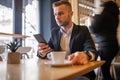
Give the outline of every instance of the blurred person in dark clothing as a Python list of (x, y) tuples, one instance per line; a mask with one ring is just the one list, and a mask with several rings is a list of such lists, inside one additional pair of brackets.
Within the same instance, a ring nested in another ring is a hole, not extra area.
[(89, 27), (90, 29), (91, 34), (95, 35), (94, 36), (93, 38), (94, 40), (98, 45), (98, 53), (101, 59), (101, 60), (105, 60), (106, 62), (101, 68), (103, 76), (103, 80), (113, 80), (110, 74), (110, 66), (113, 59), (116, 55), (119, 49), (117, 37), (117, 30), (119, 22), (119, 8), (116, 3), (111, 0), (101, 0), (102, 2), (102, 3), (99, 8), (96, 9), (96, 12), (93, 18), (93, 20), (91, 26)]

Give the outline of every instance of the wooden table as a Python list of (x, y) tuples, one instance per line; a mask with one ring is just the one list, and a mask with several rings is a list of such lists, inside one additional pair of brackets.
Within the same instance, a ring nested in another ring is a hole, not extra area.
[(96, 68), (101, 66), (101, 65), (105, 63), (105, 61), (103, 61), (89, 62), (88, 64), (84, 65), (72, 65), (61, 67), (53, 67), (49, 65), (44, 64), (45, 60), (46, 61), (48, 60), (34, 59), (26, 59), (28, 60), (23, 60), (22, 59), (21, 64), (8, 64), (4, 61), (5, 62), (0, 62), (0, 80), (66, 80), (74, 78), (85, 74)]

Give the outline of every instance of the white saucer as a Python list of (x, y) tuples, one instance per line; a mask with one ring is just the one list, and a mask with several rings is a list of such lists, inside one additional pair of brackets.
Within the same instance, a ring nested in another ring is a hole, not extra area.
[(44, 64), (50, 65), (53, 66), (65, 66), (72, 65), (71, 62), (72, 61), (65, 60), (63, 64), (59, 63), (61, 64), (58, 63), (58, 64), (53, 63), (50, 61), (45, 62)]

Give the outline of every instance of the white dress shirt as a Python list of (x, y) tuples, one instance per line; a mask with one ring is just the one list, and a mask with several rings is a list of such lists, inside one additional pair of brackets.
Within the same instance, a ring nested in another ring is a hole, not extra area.
[(68, 55), (70, 51), (69, 44), (70, 40), (73, 27), (73, 23), (72, 25), (68, 30), (67, 32), (64, 32), (62, 28), (60, 30), (62, 33), (60, 44), (62, 51), (66, 51)]

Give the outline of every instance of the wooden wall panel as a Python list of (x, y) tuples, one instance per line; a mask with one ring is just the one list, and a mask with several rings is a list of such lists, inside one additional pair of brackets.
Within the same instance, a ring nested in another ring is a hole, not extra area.
[(120, 9), (120, 0), (115, 0), (119, 7)]

